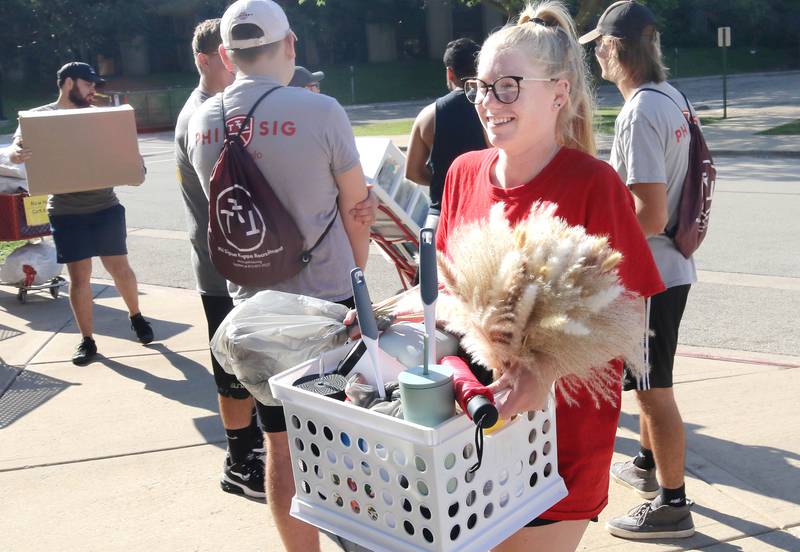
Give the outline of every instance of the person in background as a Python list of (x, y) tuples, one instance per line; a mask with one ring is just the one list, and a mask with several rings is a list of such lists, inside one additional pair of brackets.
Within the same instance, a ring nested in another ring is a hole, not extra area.
[[(506, 217), (512, 226), (527, 217), (533, 204), (541, 201), (556, 205), (555, 214), (573, 226), (583, 226), (589, 234), (607, 237), (611, 246), (624, 256), (618, 269), (620, 280), (628, 292), (644, 299), (664, 289), (635, 213), (633, 198), (611, 166), (596, 158), (592, 124), (593, 108), (584, 53), (577, 41), (574, 24), (565, 6), (557, 1), (526, 7), (516, 23), (489, 35), (479, 55), (477, 77), (464, 80), (465, 97), (474, 104), (493, 148), (466, 153), (454, 161), (446, 177), (436, 244), (447, 255), (448, 241), (459, 226), (487, 218), (493, 205), (503, 202)], [(576, 550), (588, 525), (607, 506), (609, 473), (620, 410), (622, 361), (610, 359), (609, 368), (619, 375), (617, 387), (610, 390), (617, 402), (604, 401), (596, 405), (589, 390), (580, 387), (573, 395), (574, 403), (568, 402), (557, 386), (556, 411), (558, 470), (570, 494), (493, 549), (498, 552), (563, 552)], [(508, 395), (497, 404), (503, 418), (544, 407), (554, 379), (541, 367), (541, 377), (528, 367), (512, 366), (489, 387), (496, 393), (508, 389)]]
[(596, 42), (595, 54), (602, 70), (602, 77), (616, 85), (626, 102), (616, 119), (610, 162), (634, 195), (637, 215), (667, 290), (650, 298), (647, 306), (650, 333), (646, 350), (652, 371), (642, 382), (626, 373), (624, 390), (635, 390), (640, 409), (640, 450), (635, 458), (612, 465), (611, 478), (653, 502), (642, 504), (627, 515), (608, 520), (606, 527), (615, 536), (632, 539), (681, 538), (694, 535), (694, 526), (685, 491), (685, 436), (683, 424), (673, 393), (673, 368), (680, 324), (691, 286), (697, 279), (694, 260), (683, 256), (666, 232), (677, 224), (679, 203), (689, 160), (689, 129), (683, 110), (696, 114), (680, 92), (666, 82), (666, 69), (663, 65), (655, 16), (649, 8), (632, 1), (620, 1), (613, 4), (602, 14), (595, 29), (580, 38), (582, 43)]
[[(91, 363), (97, 355), (97, 346), (93, 336), (93, 293), (91, 285), (92, 257), (99, 257), (103, 266), (113, 278), (115, 286), (126, 304), (132, 329), (139, 341), (144, 344), (150, 343), (154, 337), (151, 325), (140, 313), (137, 281), (127, 256), (125, 211), (112, 187), (102, 189), (50, 195), (47, 206), (58, 262), (67, 265), (70, 283), (69, 301), (82, 338), (72, 357), (72, 363), (82, 366)], [(31, 111), (45, 111), (91, 107), (97, 86), (106, 83), (89, 64), (79, 62), (70, 62), (61, 67), (57, 73), (58, 98), (55, 102), (35, 108)], [(24, 163), (36, 153), (25, 147), (21, 129), (17, 127), (9, 158), (14, 163)]]
[(424, 108), (418, 115), (413, 124), (408, 145), (405, 173), (406, 178), (422, 186), (429, 186), (431, 203), (425, 226), (435, 230), (438, 223), (441, 199), (446, 174), (453, 160), (463, 153), (486, 148), (488, 144), (475, 109), (464, 96), (462, 80), (475, 75), (476, 59), (481, 47), (469, 38), (461, 38), (448, 43), (443, 57), (447, 87), (450, 92)]
[[(218, 50), (221, 43), (219, 19), (209, 19), (197, 25), (193, 34), (192, 49), (199, 80), (197, 87), (193, 90), (179, 114), (175, 130), (175, 154), (181, 194), (184, 203), (191, 247), (191, 261), (204, 311), (210, 340), (225, 317), (233, 308), (233, 302), (228, 293), (227, 282), (215, 269), (209, 257), (207, 237), (208, 227), (208, 200), (187, 154), (188, 127), (190, 118), (202, 103), (212, 96), (222, 91), (234, 81), (234, 76), (221, 61)], [(258, 426), (253, 398), (235, 376), (226, 373), (212, 354), (211, 361), (217, 392), (221, 420), (226, 433), (227, 448), (220, 485), (224, 491), (256, 498), (264, 498), (264, 464), (260, 453), (263, 448), (263, 436)]]
[(321, 93), (320, 82), (324, 79), (325, 75), (323, 71), (312, 72), (302, 66), (296, 66), (294, 74), (288, 86), (304, 88), (316, 93)]

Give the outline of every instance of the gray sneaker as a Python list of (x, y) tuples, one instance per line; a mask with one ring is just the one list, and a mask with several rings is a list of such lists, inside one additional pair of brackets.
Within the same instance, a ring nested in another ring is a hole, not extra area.
[(631, 459), (625, 462), (618, 462), (611, 465), (610, 474), (614, 481), (633, 490), (641, 497), (650, 500), (659, 495), (660, 491), (660, 486), (657, 480), (655, 468), (649, 470), (638, 468)]
[(691, 500), (684, 506), (678, 507), (662, 504), (660, 496), (652, 502), (646, 502), (635, 508), (626, 515), (610, 519), (606, 524), (607, 530), (616, 537), (639, 540), (644, 539), (661, 539), (684, 538), (692, 536), (695, 530), (690, 510)]

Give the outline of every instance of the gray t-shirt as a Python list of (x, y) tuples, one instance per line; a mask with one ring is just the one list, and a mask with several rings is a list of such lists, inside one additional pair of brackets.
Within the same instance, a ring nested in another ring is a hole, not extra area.
[[(63, 215), (86, 214), (97, 212), (118, 205), (119, 201), (112, 187), (102, 189), (79, 192), (50, 195), (48, 199), (47, 209), (48, 215)], [(31, 111), (50, 111), (60, 109), (55, 102), (29, 110)], [(21, 135), (21, 129), (19, 125), (14, 135), (15, 138)]]
[[(668, 220), (667, 229), (672, 228), (676, 223), (681, 192), (688, 165), (690, 135), (687, 122), (678, 106), (685, 106), (685, 99), (676, 89), (666, 82), (656, 83), (649, 82), (639, 88), (653, 88), (669, 95), (674, 101), (658, 93), (645, 91), (639, 93), (626, 102), (616, 119), (614, 141), (612, 146), (610, 162), (628, 186), (638, 183), (665, 183), (667, 188)], [(666, 288), (697, 282), (694, 258), (686, 259), (676, 248), (673, 241), (665, 234), (648, 237), (648, 242)]]
[(207, 236), (208, 226), (208, 200), (206, 195), (188, 156), (187, 143), (189, 120), (199, 106), (209, 98), (210, 94), (197, 87), (188, 98), (178, 117), (175, 130), (175, 154), (181, 194), (185, 205), (189, 236), (192, 247), (191, 257), (197, 284), (197, 290), (203, 295), (228, 296), (227, 281), (215, 269), (209, 257)]
[[(338, 212), (338, 188), (334, 176), (351, 169), (360, 161), (350, 124), (345, 112), (335, 99), (300, 88), (283, 87), (270, 95), (260, 104), (245, 136), (248, 151), (284, 206), (293, 217), (306, 241), (306, 247), (313, 245), (334, 217), (335, 221), (330, 231), (314, 252), (311, 263), (295, 276), (270, 288), (280, 291), (311, 296), (331, 301), (341, 301), (352, 296), (349, 272), (355, 265), (352, 249)], [(212, 168), (219, 156), (224, 138), (220, 108), (222, 94), (218, 94), (204, 103), (189, 121), (188, 155), (207, 195)], [(228, 127), (234, 131), (261, 95), (279, 84), (267, 76), (241, 76), (224, 91), (224, 106)], [(229, 291), (237, 303), (264, 288), (245, 288), (229, 283)]]

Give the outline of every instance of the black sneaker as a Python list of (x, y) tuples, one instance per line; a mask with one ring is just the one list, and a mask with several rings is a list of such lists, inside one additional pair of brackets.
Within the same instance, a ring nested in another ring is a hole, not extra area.
[(255, 436), (254, 436), (251, 450), (254, 455), (261, 457), (263, 461), (267, 453), (266, 448), (264, 441), (263, 433), (259, 430)]
[(606, 524), (606, 528), (612, 535), (623, 538), (636, 540), (649, 539), (669, 539), (690, 537), (695, 533), (695, 529), (690, 510), (692, 503), (688, 499), (686, 505), (678, 507), (662, 504), (660, 495), (651, 502), (646, 502), (635, 508), (626, 515), (610, 519)]
[(92, 337), (84, 336), (72, 357), (73, 364), (80, 366), (86, 365), (92, 362), (97, 354), (97, 349), (96, 344)]
[(235, 494), (244, 495), (251, 498), (264, 500), (266, 497), (264, 483), (264, 464), (262, 458), (257, 455), (250, 454), (244, 462), (233, 463), (229, 453), (226, 456), (222, 478), (220, 484), (223, 491)]
[(153, 331), (149, 322), (139, 313), (138, 313), (131, 317), (130, 316), (131, 328), (136, 334), (139, 341), (144, 344), (150, 343), (154, 337)]

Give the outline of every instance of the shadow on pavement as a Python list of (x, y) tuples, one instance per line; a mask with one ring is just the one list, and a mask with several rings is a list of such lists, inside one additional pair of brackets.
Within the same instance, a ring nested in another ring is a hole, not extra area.
[[(52, 299), (49, 295), (39, 294), (30, 295), (26, 304), (19, 304), (13, 287), (4, 286), (0, 288), (0, 310), (4, 310), (15, 317), (25, 321), (26, 327), (33, 331), (42, 331), (73, 330), (77, 332), (67, 296)], [(128, 319), (128, 314), (126, 308), (116, 308), (97, 303), (98, 300), (118, 297), (116, 289), (111, 285), (92, 284), (94, 299), (93, 311), (94, 333), (98, 335), (122, 338), (134, 338)], [(188, 329), (191, 325), (153, 318), (143, 309), (143, 314), (152, 324), (158, 340), (168, 339)], [(19, 335), (25, 331), (0, 325), (0, 341)], [(140, 303), (147, 293), (140, 291)]]
[[(187, 406), (206, 410), (213, 413), (206, 416), (194, 418), (195, 427), (207, 442), (217, 445), (224, 434), (218, 414), (218, 407), (213, 376), (205, 366), (169, 349), (161, 343), (149, 344), (148, 348), (158, 351), (173, 367), (180, 371), (185, 379), (179, 380), (160, 377), (140, 368), (132, 366), (111, 358), (101, 357), (96, 361), (122, 376), (142, 383), (146, 390), (156, 393), (169, 400), (178, 402)], [(136, 357), (137, 361), (148, 357)]]
[[(32, 292), (28, 295), (25, 304), (20, 303), (16, 297), (16, 288), (4, 285), (0, 289), (0, 311), (5, 313), (24, 322), (25, 327), (33, 331), (57, 331), (72, 319), (72, 314), (66, 292), (57, 299), (53, 299), (48, 293)], [(103, 291), (106, 286), (93, 285), (92, 289), (95, 295)], [(24, 333), (16, 323), (12, 322), (20, 332)]]
[[(135, 335), (130, 327), (129, 316), (127, 309), (94, 304), (94, 334), (104, 336), (135, 340)], [(192, 325), (154, 318), (148, 315), (143, 309), (143, 315), (152, 325), (156, 341), (161, 341), (169, 339), (189, 329)], [(149, 348), (157, 348), (155, 344), (148, 345)]]
[[(792, 451), (766, 446), (743, 444), (722, 439), (703, 433), (704, 426), (685, 422), (687, 448), (705, 459), (713, 459), (715, 466), (729, 474), (725, 481), (716, 481), (707, 477), (708, 471), (694, 475), (708, 484), (723, 483), (728, 486), (735, 486), (743, 477), (747, 477), (747, 486), (741, 485), (741, 489), (799, 505), (798, 484), (800, 480), (800, 472), (795, 466), (800, 460), (800, 455)], [(720, 512), (696, 503), (691, 510), (703, 516), (735, 529), (745, 535), (761, 540), (768, 534), (775, 532), (774, 528)], [(628, 456), (634, 456), (639, 450), (639, 440), (617, 436), (614, 450)], [(639, 417), (622, 411), (618, 425), (638, 434), (639, 428)], [(698, 534), (685, 543), (707, 546), (705, 535)], [(741, 550), (741, 548), (731, 543), (717, 543), (714, 550)], [(788, 550), (800, 550), (800, 539), (787, 534), (787, 539), (794, 543)], [(695, 542), (698, 536), (704, 540)]]
[[(768, 446), (744, 444), (719, 438), (703, 433), (704, 427), (697, 424), (685, 423), (687, 448), (707, 459), (713, 459), (713, 465), (725, 471), (734, 477), (725, 481), (725, 485), (734, 485), (744, 475), (748, 480), (749, 487), (742, 490), (755, 491), (764, 496), (775, 498), (794, 504), (800, 505), (800, 471), (796, 466), (800, 459), (800, 455), (792, 451)], [(622, 412), (619, 425), (638, 434), (639, 427), (638, 416)], [(638, 443), (634, 443), (634, 447), (629, 451), (632, 456), (638, 451)], [(710, 484), (723, 482), (705, 480)]]
[[(751, 538), (757, 539), (767, 544), (775, 546), (775, 544), (763, 538), (777, 530), (748, 520), (728, 515), (710, 508), (697, 504), (692, 507), (693, 512), (735, 529)], [(785, 533), (785, 538), (786, 544), (782, 544), (778, 549), (794, 552), (800, 550), (800, 539), (794, 536), (789, 533)], [(720, 550), (744, 550), (732, 543), (722, 543), (715, 546), (715, 551)]]
[(0, 324), (0, 341), (2, 341), (15, 337), (24, 333), (22, 331)]
[[(7, 375), (12, 375), (11, 383), (7, 390), (0, 397), (0, 429), (4, 429), (45, 403), (67, 388), (77, 384), (64, 381), (29, 370), (19, 371), (19, 369), (0, 362), (0, 381), (5, 379)], [(14, 379), (12, 371), (19, 372)]]

